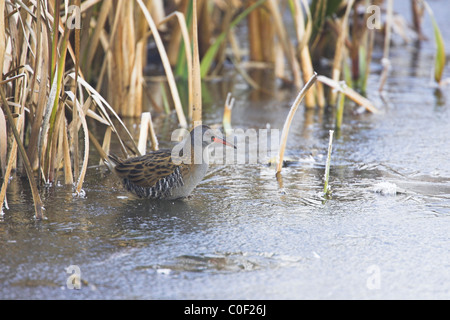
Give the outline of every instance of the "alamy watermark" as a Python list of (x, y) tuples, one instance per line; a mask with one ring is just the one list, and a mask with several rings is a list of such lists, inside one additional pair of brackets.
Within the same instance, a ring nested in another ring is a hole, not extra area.
[(70, 265), (70, 266), (66, 268), (66, 273), (71, 275), (67, 278), (66, 283), (66, 287), (71, 290), (76, 289), (78, 290), (81, 289), (81, 270), (79, 266), (77, 265)]
[[(235, 129), (229, 130), (225, 138), (218, 129), (209, 129), (202, 134), (201, 132), (195, 132), (193, 138), (190, 137), (190, 132), (185, 129), (176, 129), (172, 134), (171, 141), (179, 142), (172, 148), (171, 154), (172, 162), (177, 165), (183, 164), (201, 164), (205, 161), (210, 163), (221, 164), (248, 164), (267, 163), (267, 160), (278, 154), (280, 139), (280, 129)], [(228, 145), (217, 143), (212, 144), (211, 137), (226, 141)], [(202, 148), (203, 144), (209, 144), (210, 148)], [(183, 139), (180, 143), (180, 137)]]
[(78, 6), (74, 5), (70, 5), (67, 9), (66, 16), (66, 25), (68, 29), (81, 29), (81, 8)]
[[(69, 5), (65, 14), (66, 25), (68, 29), (81, 29), (81, 7), (76, 5)], [(380, 6), (376, 5), (371, 5), (366, 8), (366, 13), (370, 15), (367, 20), (366, 25), (368, 29), (381, 29), (381, 10)]]
[(381, 10), (380, 6), (376, 5), (371, 5), (367, 7), (366, 12), (366, 13), (371, 15), (367, 18), (367, 20), (366, 25), (368, 29), (381, 29)]
[(367, 268), (366, 273), (370, 275), (369, 276), (366, 281), (366, 287), (370, 290), (375, 290), (380, 289), (381, 281), (381, 275), (380, 268), (379, 266), (374, 264), (375, 265), (371, 265)]

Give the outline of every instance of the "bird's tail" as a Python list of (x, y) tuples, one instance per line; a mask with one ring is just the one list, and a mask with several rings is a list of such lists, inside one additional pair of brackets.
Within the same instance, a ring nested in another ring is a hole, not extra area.
[(119, 165), (122, 161), (120, 158), (113, 154), (109, 154), (106, 159), (104, 159), (105, 164), (106, 164), (111, 171), (113, 171), (113, 170), (118, 163)]
[(120, 158), (113, 154), (109, 154), (108, 157), (109, 160), (115, 164), (113, 165), (116, 165), (122, 162)]

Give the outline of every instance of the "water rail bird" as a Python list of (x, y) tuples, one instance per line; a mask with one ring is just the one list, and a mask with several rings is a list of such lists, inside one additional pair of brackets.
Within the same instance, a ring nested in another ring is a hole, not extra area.
[(170, 200), (175, 200), (189, 196), (195, 187), (199, 184), (206, 174), (209, 166), (208, 147), (214, 143), (218, 143), (235, 148), (235, 146), (221, 137), (219, 132), (206, 125), (198, 125), (191, 130), (189, 134), (179, 145), (179, 151), (174, 151), (174, 149), (163, 149), (140, 156), (123, 159), (111, 154), (108, 157), (115, 173), (122, 180), (123, 184), (127, 190), (142, 198)]

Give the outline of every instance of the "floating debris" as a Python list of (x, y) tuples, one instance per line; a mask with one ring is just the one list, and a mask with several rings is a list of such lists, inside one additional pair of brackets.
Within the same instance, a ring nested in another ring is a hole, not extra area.
[(171, 269), (167, 268), (160, 268), (155, 271), (159, 274), (167, 275), (171, 273), (172, 271)]

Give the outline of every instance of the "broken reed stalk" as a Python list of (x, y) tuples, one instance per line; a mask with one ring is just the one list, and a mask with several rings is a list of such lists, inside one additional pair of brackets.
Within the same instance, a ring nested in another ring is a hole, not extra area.
[[(40, 197), (29, 160), (24, 147), (20, 138), (20, 135), (14, 123), (13, 117), (8, 105), (7, 101), (3, 87), (0, 87), (0, 92), (2, 101), (7, 117), (9, 123), (11, 128), (20, 153), (22, 157), (23, 161), (30, 185), (35, 208), (35, 215), (36, 219), (42, 219), (44, 207)], [(0, 204), (3, 205), (3, 202)]]
[(327, 158), (325, 170), (324, 183), (324, 195), (328, 197), (331, 193), (331, 190), (329, 186), (329, 175), (331, 159), (332, 147), (333, 136), (334, 132), (333, 130), (329, 130), (329, 142)]
[(231, 124), (231, 116), (233, 105), (234, 107), (235, 98), (232, 97), (230, 92), (228, 92), (224, 107), (223, 121), (222, 121), (225, 134), (226, 136), (230, 133), (232, 129)]
[(347, 86), (341, 86), (339, 82), (333, 80), (323, 75), (320, 75), (316, 77), (318, 81), (330, 87), (337, 92), (341, 91), (343, 93), (350, 99), (356, 103), (362, 106), (367, 110), (373, 113), (378, 113), (378, 109), (373, 105), (371, 101), (361, 95), (357, 92), (351, 88)]
[(150, 137), (152, 148), (153, 152), (154, 151), (158, 150), (158, 143), (153, 126), (152, 121), (151, 113), (149, 112), (144, 112), (141, 116), (140, 132), (138, 144), (138, 148), (141, 154), (146, 154), (146, 149), (148, 133), (150, 133)]
[(307, 92), (313, 85), (317, 79), (317, 73), (316, 72), (301, 90), (294, 102), (290, 110), (283, 127), (281, 138), (278, 160), (276, 171), (277, 174), (281, 172), (283, 161), (284, 154), (285, 150), (290, 126), (296, 111)]
[(148, 137), (150, 113), (148, 112), (143, 112), (141, 115), (140, 130), (138, 144), (138, 149), (142, 155), (146, 154), (146, 150), (147, 138)]

